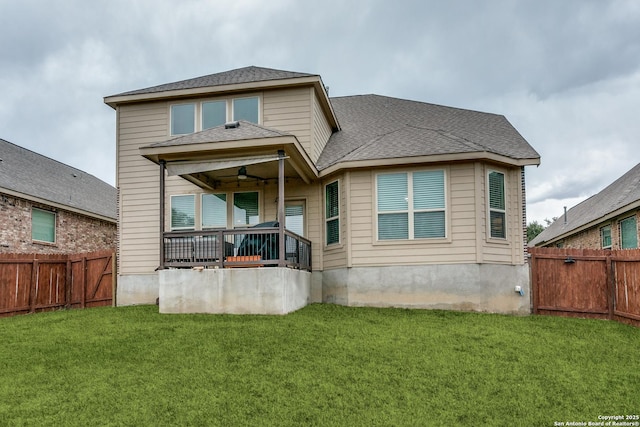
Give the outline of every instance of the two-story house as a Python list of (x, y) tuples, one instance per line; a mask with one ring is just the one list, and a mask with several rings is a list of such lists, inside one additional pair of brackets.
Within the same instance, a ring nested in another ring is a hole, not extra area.
[(252, 67), (248, 67), (105, 97), (105, 102), (117, 111), (117, 186), (119, 190), (119, 244), (118, 300), (120, 304), (154, 303), (158, 297), (161, 312), (287, 313), (314, 301), (351, 305), (416, 307), (529, 313), (529, 284), (525, 253), (525, 207), (524, 166), (539, 164), (539, 155), (503, 116), (375, 95), (330, 98), (319, 75)]

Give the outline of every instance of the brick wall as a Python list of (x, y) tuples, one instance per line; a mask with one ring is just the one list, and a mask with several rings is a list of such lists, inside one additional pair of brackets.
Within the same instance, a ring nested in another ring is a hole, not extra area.
[[(600, 229), (605, 225), (611, 225), (611, 231), (612, 249), (621, 249), (620, 230), (620, 221), (634, 214), (635, 213), (627, 213), (615, 219), (591, 228), (562, 240), (562, 247), (568, 248), (585, 249), (602, 249), (601, 242)], [(640, 225), (640, 211), (635, 212), (637, 225)], [(640, 242), (640, 230), (638, 242)]]
[[(56, 253), (67, 254), (98, 251), (99, 250), (115, 250), (116, 244), (116, 224), (82, 215), (61, 209), (53, 209), (48, 206), (0, 193), (0, 253), (33, 253), (52, 254)], [(31, 241), (31, 212), (33, 207), (56, 212), (56, 243), (52, 244)]]

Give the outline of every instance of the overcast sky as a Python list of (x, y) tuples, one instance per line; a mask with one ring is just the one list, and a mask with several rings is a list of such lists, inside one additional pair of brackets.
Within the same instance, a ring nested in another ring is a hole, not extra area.
[(115, 112), (103, 103), (103, 96), (252, 65), (321, 75), (332, 96), (372, 93), (494, 113), (503, 114), (542, 156), (541, 167), (527, 167), (528, 221), (561, 216), (564, 205), (570, 207), (601, 190), (640, 161), (640, 0), (412, 0), (314, 0), (227, 0), (135, 0), (0, 0), (0, 137), (90, 173), (115, 185)]

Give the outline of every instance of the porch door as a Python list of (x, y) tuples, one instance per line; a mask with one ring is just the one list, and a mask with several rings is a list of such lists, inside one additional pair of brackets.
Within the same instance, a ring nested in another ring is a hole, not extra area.
[(301, 236), (305, 237), (305, 201), (285, 201), (285, 228)]

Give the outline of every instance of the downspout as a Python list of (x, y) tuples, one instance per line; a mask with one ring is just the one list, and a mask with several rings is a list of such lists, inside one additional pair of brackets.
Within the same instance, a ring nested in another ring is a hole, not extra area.
[(159, 220), (159, 233), (160, 231), (159, 240), (159, 257), (160, 257), (158, 270), (164, 270), (164, 262), (165, 258), (164, 247), (165, 209), (165, 160), (159, 160), (160, 170), (160, 188), (159, 201), (160, 205)]
[(285, 267), (285, 236), (284, 232), (285, 228), (285, 203), (284, 199), (285, 179), (285, 154), (284, 150), (278, 150), (279, 161), (278, 194), (278, 213), (279, 235), (279, 244), (278, 267)]

